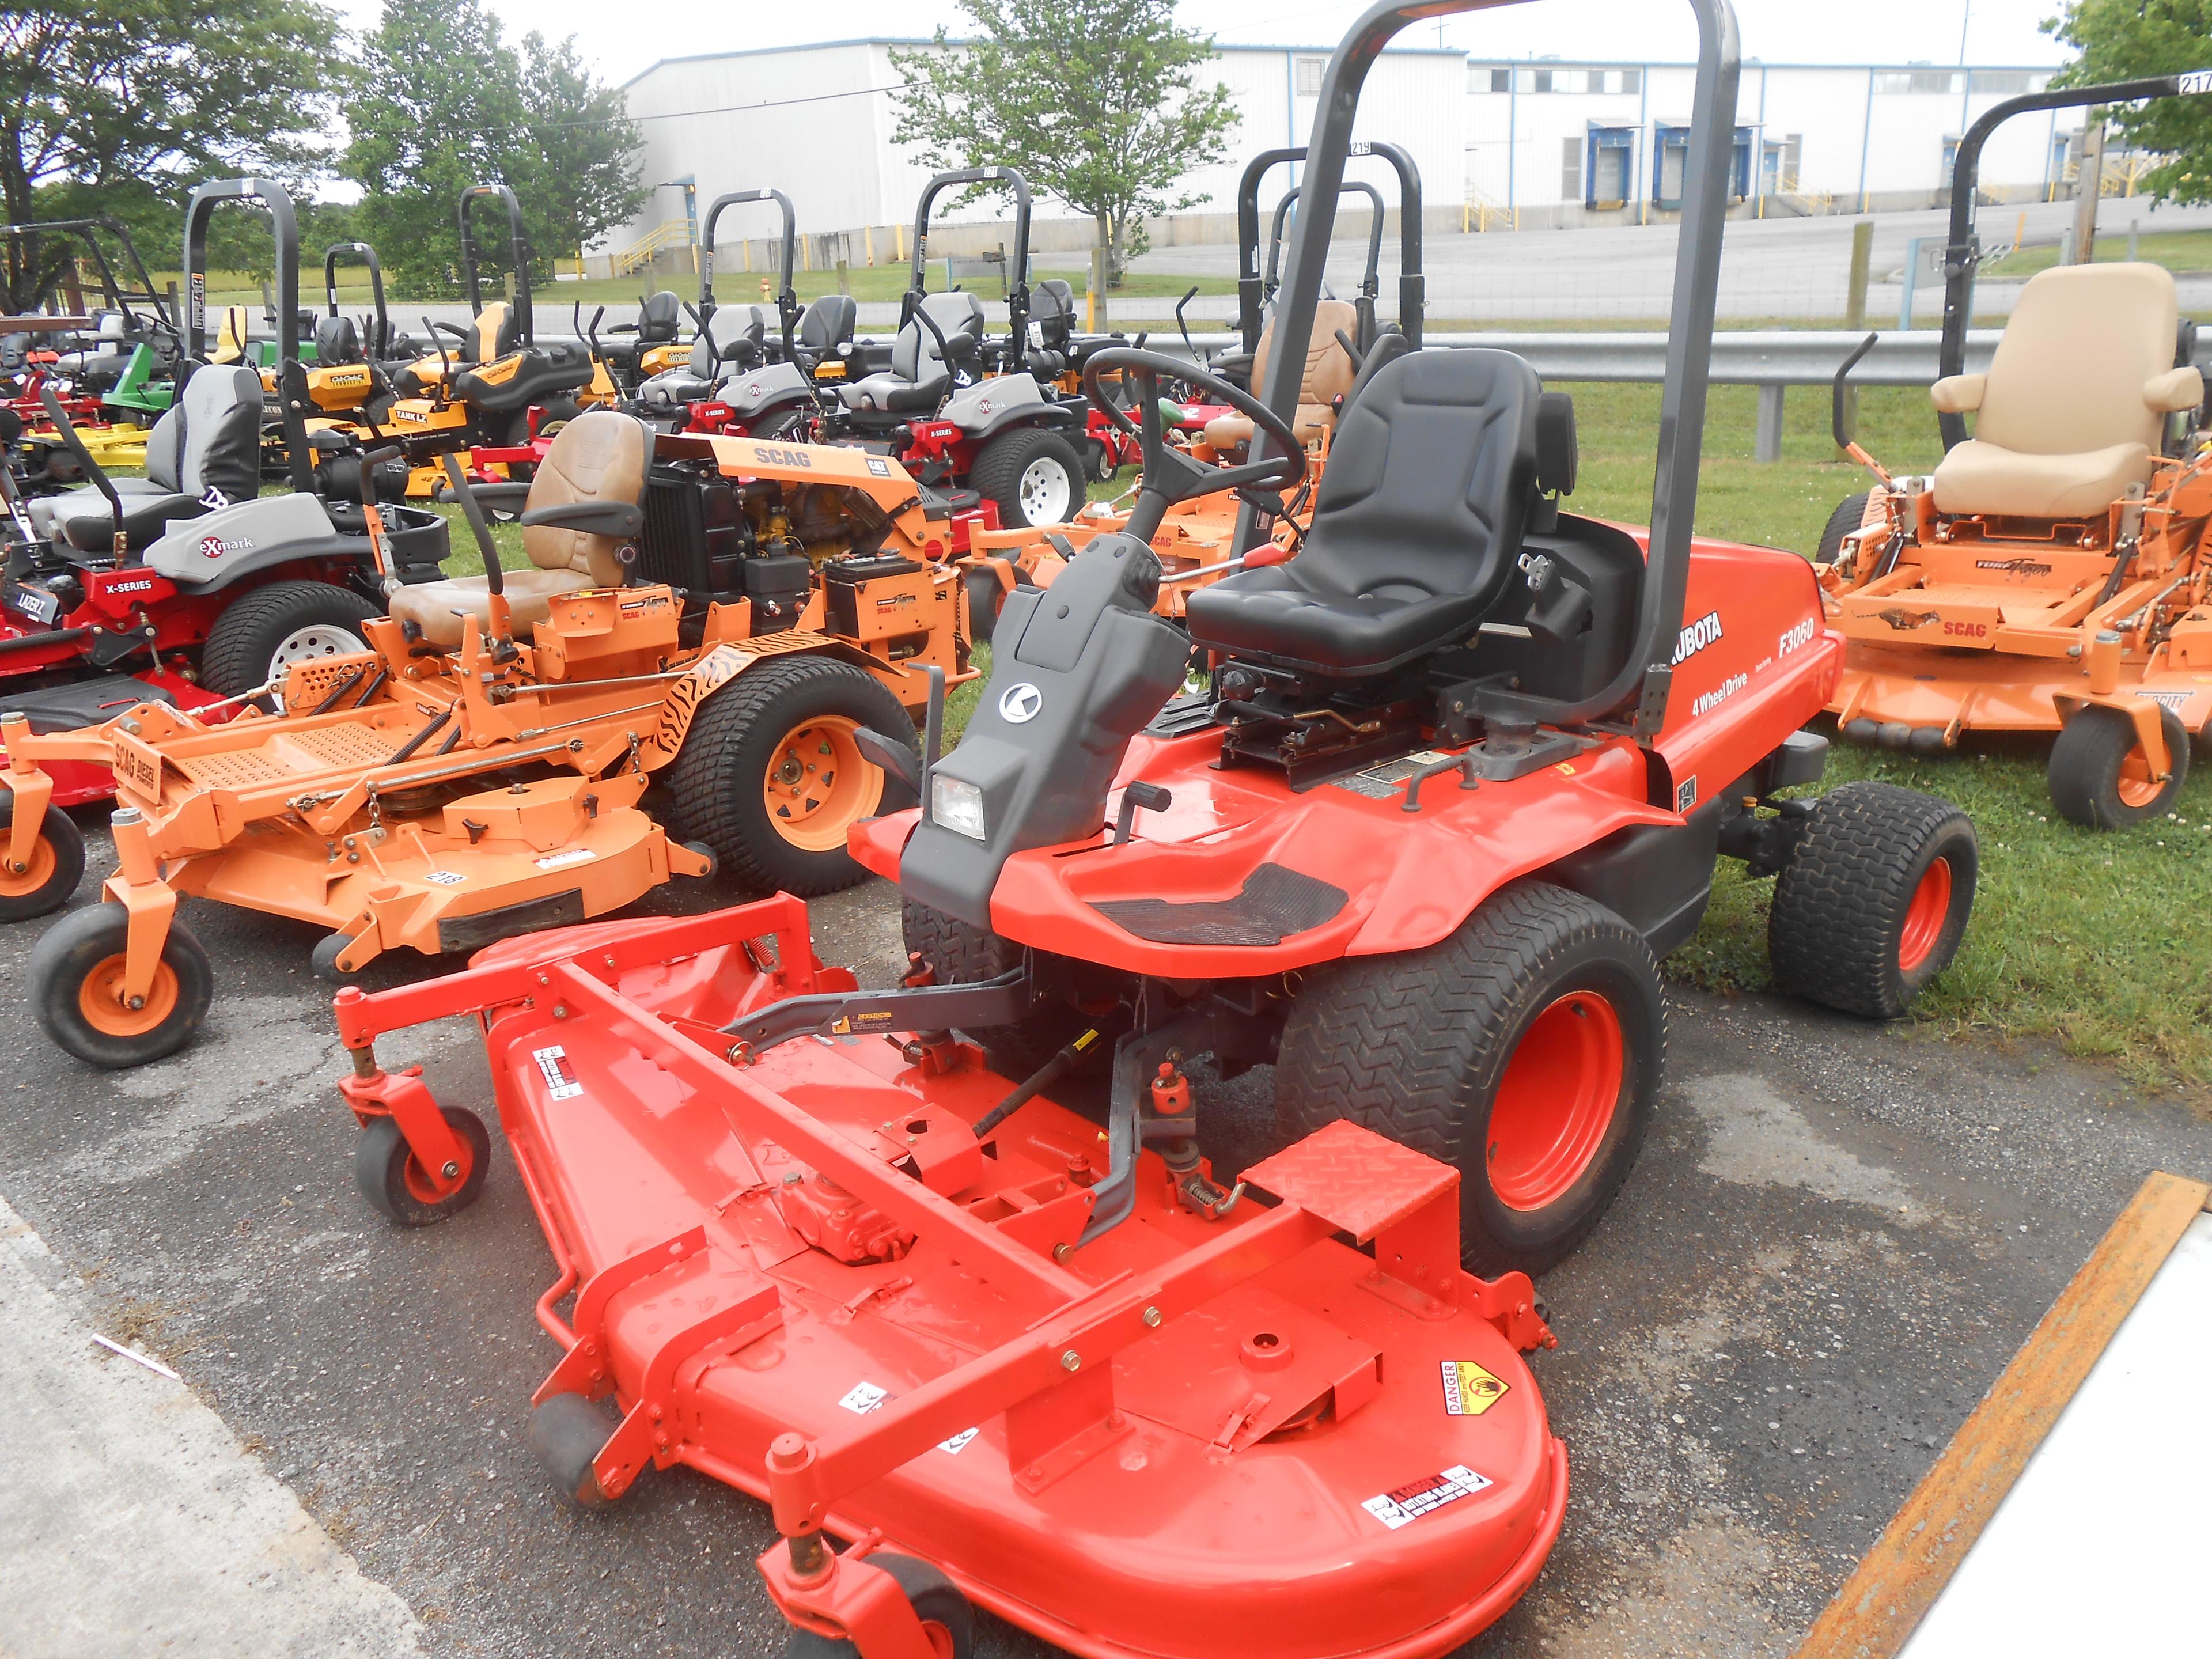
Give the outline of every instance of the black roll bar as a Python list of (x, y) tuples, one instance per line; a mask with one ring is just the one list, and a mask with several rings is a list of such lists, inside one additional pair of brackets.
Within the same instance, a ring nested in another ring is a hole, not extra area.
[(472, 319), (482, 312), (483, 307), (475, 239), (471, 223), (471, 204), (477, 200), (494, 197), (503, 202), (508, 222), (509, 258), (516, 289), (518, 343), (525, 348), (534, 344), (534, 314), (528, 275), (530, 251), (520, 208), (513, 190), (503, 185), (476, 185), (466, 187), (460, 195), (458, 210), (465, 282)]
[[(1372, 346), (1376, 332), (1376, 301), (1379, 293), (1379, 265), (1384, 208), (1382, 194), (1377, 186), (1364, 181), (1346, 181), (1340, 193), (1364, 194), (1371, 204), (1371, 219), (1367, 255), (1356, 305), (1359, 318), (1358, 343), (1363, 351)], [(1262, 297), (1272, 295), (1279, 285), (1278, 273), (1285, 222), (1301, 194), (1301, 187), (1293, 185), (1277, 204), (1271, 228), (1267, 266)]]
[[(152, 309), (157, 327), (173, 333), (176, 325), (146, 268), (125, 226), (117, 221), (105, 216), (0, 225), (0, 234), (16, 243), (41, 235), (64, 236), (82, 240), (88, 250), (100, 283), (104, 305), (122, 313), (128, 326), (137, 323), (131, 301), (140, 300)], [(123, 289), (94, 232), (105, 231), (115, 236), (129, 264), (129, 274), (135, 274), (141, 290), (135, 295)]]
[(307, 397), (301, 353), (298, 237), (295, 213), (288, 191), (276, 179), (252, 177), (204, 183), (193, 190), (186, 205), (183, 266), (186, 284), (185, 358), (177, 382), (177, 395), (181, 399), (189, 368), (206, 360), (206, 244), (208, 227), (216, 209), (226, 201), (258, 201), (268, 210), (274, 234), (278, 313), (274, 320), (278, 355), (276, 374), (278, 410), (294, 489), (305, 493), (313, 490), (312, 460), (304, 422)]
[(702, 233), (700, 297), (697, 310), (702, 331), (718, 308), (712, 289), (715, 227), (726, 207), (772, 200), (780, 210), (782, 227), (781, 280), (776, 301), (787, 361), (791, 358), (799, 312), (793, 282), (796, 258), (795, 211), (788, 198), (778, 189), (764, 188), (726, 193), (716, 198), (708, 208)]
[[(1698, 25), (1699, 44), (1660, 418), (1647, 570), (1632, 651), (1620, 672), (1594, 696), (1569, 702), (1500, 689), (1486, 692), (1481, 708), (1486, 720), (1571, 723), (1606, 716), (1636, 697), (1635, 730), (1643, 736), (1655, 735), (1663, 720), (1686, 594), (1741, 58), (1736, 21), (1729, 0), (1687, 0)], [(1286, 422), (1294, 416), (1340, 191), (1363, 82), (1382, 48), (1407, 24), (1513, 0), (1382, 0), (1354, 24), (1326, 66), (1310, 141), (1304, 186), (1310, 210), (1298, 216), (1276, 315), (1276, 338), (1261, 398)], [(1240, 516), (1237, 551), (1245, 550), (1254, 532), (1249, 511)]]
[[(1398, 177), (1401, 219), (1399, 325), (1413, 347), (1420, 347), (1425, 305), (1423, 269), (1423, 186), (1417, 166), (1405, 148), (1388, 141), (1364, 141), (1349, 145), (1347, 156), (1376, 155), (1389, 164)], [(1273, 167), (1304, 161), (1309, 148), (1299, 146), (1264, 150), (1249, 162), (1240, 179), (1237, 204), (1239, 246), (1238, 327), (1244, 353), (1255, 353), (1262, 327), (1261, 307), (1273, 284), (1261, 276), (1259, 232), (1259, 187), (1264, 176)], [(1516, 0), (1472, 0), (1476, 4), (1514, 3)]]
[[(1966, 337), (1971, 319), (1972, 285), (1981, 254), (1974, 228), (1980, 158), (1986, 142), (1995, 129), (2016, 114), (2036, 111), (2132, 102), (2148, 99), (2212, 93), (2212, 71), (2203, 70), (2022, 94), (1996, 104), (1972, 123), (1959, 143), (1954, 165), (1948, 243), (1945, 252), (1945, 293), (1938, 374), (1944, 378), (1964, 371)], [(1941, 413), (1937, 418), (1946, 453), (1966, 438), (1966, 419), (1962, 414)]]
[(935, 200), (945, 190), (955, 186), (995, 182), (1011, 188), (1016, 201), (1014, 245), (1009, 254), (1008, 298), (1011, 356), (1018, 362), (1025, 346), (1030, 302), (1029, 272), (1031, 207), (1030, 190), (1024, 176), (1012, 167), (996, 167), (963, 169), (934, 175), (924, 188), (916, 211), (914, 249), (909, 288), (902, 301), (901, 326), (911, 319), (927, 293), (927, 246), (930, 216)]
[(373, 360), (382, 357), (390, 349), (391, 334), (380, 262), (374, 247), (364, 241), (333, 243), (325, 251), (324, 276), (328, 316), (340, 316), (335, 271), (341, 255), (351, 253), (366, 264), (371, 282), (374, 317), (374, 337), (368, 345), (366, 355)]

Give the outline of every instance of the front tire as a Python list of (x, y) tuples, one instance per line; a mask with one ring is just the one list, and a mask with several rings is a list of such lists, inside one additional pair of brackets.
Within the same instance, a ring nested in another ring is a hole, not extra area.
[(1819, 799), (1789, 862), (1777, 878), (1769, 917), (1769, 959), (1778, 987), (1803, 1000), (1869, 1018), (1896, 1019), (1954, 958), (1971, 914), (1978, 877), (1978, 843), (1971, 819), (1946, 800), (1894, 786), (1863, 781), (1844, 785)]
[(1643, 935), (1613, 911), (1577, 893), (1534, 879), (1505, 887), (1437, 945), (1392, 957), (1349, 959), (1316, 976), (1293, 1004), (1274, 1070), (1278, 1130), (1298, 1139), (1345, 1117), (1462, 1170), (1462, 1257), (1471, 1271), (1543, 1273), (1569, 1255), (1591, 1233), (1625, 1183), (1648, 1132), (1664, 1063), (1666, 1022), (1656, 963)]
[(1814, 561), (1817, 566), (1832, 565), (1840, 556), (1844, 538), (1863, 527), (1872, 491), (1862, 491), (1843, 500), (1832, 512), (1820, 535)]
[(1026, 426), (1004, 434), (985, 445), (971, 471), (969, 485), (997, 505), (1001, 525), (1013, 529), (1067, 523), (1085, 501), (1085, 465), (1068, 440), (1055, 430)]
[[(970, 1659), (974, 1652), (973, 1612), (966, 1599), (941, 1571), (917, 1559), (880, 1551), (866, 1559), (893, 1578), (907, 1598), (922, 1627), (925, 1644), (938, 1659)], [(849, 1641), (796, 1628), (787, 1640), (784, 1659), (854, 1659), (859, 1650)]]
[(21, 872), (9, 870), (5, 864), (7, 843), (12, 826), (16, 798), (11, 791), (0, 791), (0, 923), (21, 921), (50, 914), (64, 905), (81, 883), (85, 866), (85, 846), (79, 826), (60, 807), (49, 804), (43, 813), (39, 836)]
[(763, 661), (715, 692), (696, 714), (670, 775), (676, 838), (704, 842), (738, 881), (750, 889), (812, 896), (852, 885), (866, 874), (847, 849), (846, 832), (862, 818), (905, 805), (908, 790), (860, 757), (854, 735), (862, 726), (893, 738), (913, 730), (912, 720), (889, 690), (864, 670), (823, 656), (793, 655)]
[[(293, 664), (368, 652), (363, 623), (382, 614), (377, 605), (351, 589), (327, 582), (301, 580), (270, 583), (240, 594), (218, 616), (202, 649), (202, 678), (208, 689), (224, 697), (235, 696), (283, 677)], [(266, 698), (276, 712), (283, 712), (281, 695), (272, 690)]]
[(397, 1120), (388, 1115), (372, 1118), (363, 1127), (352, 1163), (357, 1187), (370, 1206), (398, 1225), (420, 1227), (443, 1221), (473, 1203), (481, 1194), (489, 1170), (491, 1146), (486, 1127), (476, 1115), (461, 1108), (441, 1108), (446, 1123), (466, 1143), (469, 1162), (459, 1176), (461, 1186), (441, 1197), (406, 1139)]
[(2053, 805), (2068, 821), (2088, 829), (2113, 830), (2130, 827), (2169, 811), (2186, 780), (2191, 750), (2189, 735), (2174, 710), (2160, 708), (2160, 726), (2169, 760), (2169, 775), (2162, 783), (2154, 778), (2132, 720), (2120, 710), (2100, 704), (2082, 707), (2061, 729), (2047, 763), (2047, 782)]
[(124, 974), (129, 916), (124, 904), (109, 899), (66, 915), (40, 939), (28, 963), (27, 982), (34, 1014), (42, 1030), (58, 1047), (85, 1063), (107, 1070), (137, 1066), (163, 1057), (187, 1043), (204, 1021), (212, 994), (212, 969), (205, 951), (180, 921), (171, 921), (152, 987), (142, 1008), (126, 1007), (117, 994)]

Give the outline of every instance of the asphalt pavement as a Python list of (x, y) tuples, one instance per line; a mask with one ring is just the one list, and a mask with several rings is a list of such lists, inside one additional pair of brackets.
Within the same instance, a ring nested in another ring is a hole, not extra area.
[[(328, 990), (308, 969), (312, 930), (187, 902), (220, 987), (210, 1026), (193, 1049), (137, 1073), (94, 1073), (48, 1047), (20, 996), (0, 1004), (0, 1650), (16, 1659), (86, 1659), (149, 1652), (187, 1618), (196, 1658), (277, 1652), (556, 1656), (775, 1655), (784, 1638), (751, 1564), (773, 1535), (763, 1507), (690, 1472), (651, 1474), (615, 1507), (584, 1516), (556, 1502), (521, 1439), (527, 1399), (557, 1356), (531, 1313), (553, 1269), (503, 1144), (480, 1203), (442, 1227), (406, 1232), (369, 1212), (354, 1189)], [(1533, 1364), (1572, 1462), (1572, 1494), (1561, 1542), (1529, 1595), (1468, 1655), (1785, 1655), (2148, 1170), (2212, 1174), (2212, 1123), (2049, 1052), (1871, 1026), (1781, 1002), (1674, 990), (1668, 1080), (1642, 1165), (1590, 1244), (1543, 1283), (1561, 1346)], [(883, 983), (900, 960), (895, 891), (874, 882), (813, 906), (819, 954)], [(1232, 1169), (1271, 1148), (1268, 1073), (1200, 1083), (1210, 1152)], [(383, 1044), (387, 1063), (422, 1059), (441, 1099), (491, 1112), (473, 1028), (453, 1022)], [(142, 1553), (171, 1547), (181, 1528), (210, 1553), (198, 1575), (116, 1570)], [(40, 922), (0, 933), (0, 984), (19, 987)], [(274, 1622), (224, 1626), (216, 1595), (232, 1574)], [(997, 1659), (1051, 1650), (987, 1619), (979, 1651)], [(658, 896), (661, 907), (702, 908), (743, 896), (715, 884)], [(91, 1343), (96, 1332), (175, 1370), (174, 1382)], [(110, 858), (92, 813), (88, 902)], [(180, 1522), (176, 1469), (203, 1469)], [(424, 971), (379, 964), (379, 983)]]

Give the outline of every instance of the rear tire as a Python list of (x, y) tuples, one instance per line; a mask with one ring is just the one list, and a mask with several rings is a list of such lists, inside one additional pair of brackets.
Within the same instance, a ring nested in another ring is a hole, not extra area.
[(794, 407), (767, 416), (748, 435), (756, 441), (781, 441), (804, 442), (806, 437), (807, 416), (803, 409)]
[(673, 833), (678, 840), (703, 842), (737, 882), (753, 890), (812, 896), (850, 886), (866, 873), (846, 849), (846, 831), (861, 818), (910, 805), (906, 787), (860, 757), (852, 733), (864, 726), (888, 737), (913, 731), (912, 719), (888, 689), (864, 670), (824, 656), (790, 655), (761, 662), (716, 691), (698, 711), (670, 774)]
[(2053, 745), (2047, 765), (2047, 782), (2052, 803), (2062, 817), (2081, 827), (2103, 830), (2127, 828), (2167, 812), (2186, 780), (2191, 752), (2190, 737), (2174, 710), (2160, 708), (2160, 725), (2169, 758), (2170, 775), (2162, 786), (2153, 780), (2132, 720), (2119, 710), (2100, 705), (2087, 705), (2066, 721)]
[(1844, 785), (1820, 798), (1774, 889), (1769, 919), (1769, 957), (1778, 987), (1803, 1000), (1869, 1018), (1896, 1019), (1954, 957), (1971, 914), (1978, 874), (1978, 844), (1971, 819), (1946, 800), (1894, 786), (1864, 781)]
[(1529, 879), (1502, 889), (1443, 941), (1419, 951), (1343, 961), (1312, 978), (1294, 1001), (1274, 1069), (1278, 1130), (1297, 1139), (1346, 1118), (1462, 1170), (1462, 1255), (1471, 1271), (1543, 1273), (1571, 1254), (1595, 1227), (1632, 1171), (1649, 1128), (1665, 1059), (1666, 1018), (1656, 960), (1641, 933), (1603, 905), (1559, 886)]
[(27, 971), (34, 1016), (49, 1039), (84, 1063), (107, 1070), (136, 1066), (164, 1057), (188, 1042), (204, 1021), (212, 994), (212, 969), (204, 950), (181, 921), (172, 921), (145, 1008), (129, 1010), (104, 989), (120, 978), (126, 946), (129, 913), (119, 902), (106, 900), (66, 915), (46, 931), (33, 950)]
[(21, 921), (50, 914), (64, 905), (81, 883), (85, 867), (85, 846), (79, 826), (60, 807), (49, 804), (43, 812), (38, 840), (34, 842), (25, 870), (18, 872), (5, 869), (6, 846), (12, 828), (15, 799), (12, 791), (0, 791), (0, 923)]
[[(878, 1567), (896, 1581), (922, 1625), (926, 1644), (939, 1659), (971, 1659), (974, 1652), (973, 1611), (964, 1597), (941, 1571), (916, 1559), (880, 1551), (866, 1558), (868, 1564)], [(852, 1642), (795, 1628), (787, 1641), (784, 1659), (853, 1659), (859, 1650)]]
[(1844, 538), (1862, 527), (1871, 491), (1863, 491), (1843, 500), (1833, 511), (1821, 533), (1814, 561), (1816, 565), (1832, 565), (1840, 555)]
[[(291, 663), (365, 652), (369, 649), (362, 624), (383, 614), (379, 605), (349, 588), (310, 579), (273, 582), (240, 593), (217, 617), (201, 651), (203, 684), (222, 697), (237, 696), (280, 676)], [(282, 713), (281, 696), (271, 691), (265, 702)]]
[(1085, 466), (1072, 444), (1060, 433), (1041, 427), (1023, 427), (1006, 432), (984, 445), (968, 480), (972, 489), (997, 505), (1001, 525), (1011, 529), (1067, 523), (1085, 501)]

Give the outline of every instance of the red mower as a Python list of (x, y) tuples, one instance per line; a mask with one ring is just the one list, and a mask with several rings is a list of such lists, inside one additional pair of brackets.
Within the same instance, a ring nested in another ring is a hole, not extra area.
[[(1781, 800), (1820, 774), (1825, 744), (1796, 729), (1819, 711), (1842, 661), (1805, 562), (1691, 537), (1737, 68), (1727, 0), (1693, 0), (1702, 43), (1651, 532), (1559, 515), (1574, 467), (1571, 407), (1504, 352), (1414, 349), (1375, 367), (1349, 394), (1303, 550), (1194, 594), (1186, 634), (1152, 613), (1161, 568), (1146, 539), (1179, 499), (1296, 485), (1305, 461), (1291, 426), (1360, 83), (1399, 27), (1458, 5), (1397, 0), (1369, 11), (1328, 65), (1265, 399), (1172, 358), (1115, 348), (1090, 362), (1138, 384), (1146, 480), (1127, 532), (1096, 538), (1047, 590), (1017, 591), (1000, 619), (992, 682), (960, 745), (940, 757), (933, 709), (922, 765), (866, 732), (860, 750), (916, 787), (925, 806), (854, 827), (854, 854), (901, 884), (913, 966), (902, 988), (869, 993), (817, 957), (801, 903), (782, 896), (705, 917), (586, 927), (495, 945), (455, 977), (337, 1001), (362, 1186), (385, 1214), (434, 1222), (476, 1196), (489, 1143), (483, 1125), (374, 1055), (386, 1033), (443, 1016), (481, 1020), (501, 1118), (559, 1272), (538, 1312), (565, 1353), (534, 1399), (530, 1438), (562, 1491), (592, 1506), (621, 1495), (652, 1465), (687, 1465), (769, 1501), (782, 1538), (759, 1562), (799, 1655), (919, 1659), (971, 1652), (970, 1603), (1095, 1659), (1409, 1659), (1446, 1653), (1499, 1617), (1534, 1582), (1564, 1519), (1567, 1464), (1522, 1353), (1553, 1342), (1529, 1279), (1586, 1236), (1628, 1175), (1650, 1121), (1665, 1046), (1656, 959), (1694, 929), (1723, 851), (1777, 877), (1772, 944), (1785, 984), (1864, 1014), (1895, 1014), (1954, 951), (1974, 890), (1972, 828), (1943, 802), (1881, 787)], [(1229, 1177), (1201, 1152), (1205, 1079), (1273, 1065), (1284, 1148)], [(1255, 422), (1251, 461), (1217, 470), (1170, 447), (1157, 394), (1179, 376)], [(1212, 695), (1179, 698), (1194, 640), (1209, 657)], [(1102, 1113), (1075, 1074), (1107, 1055)]]

